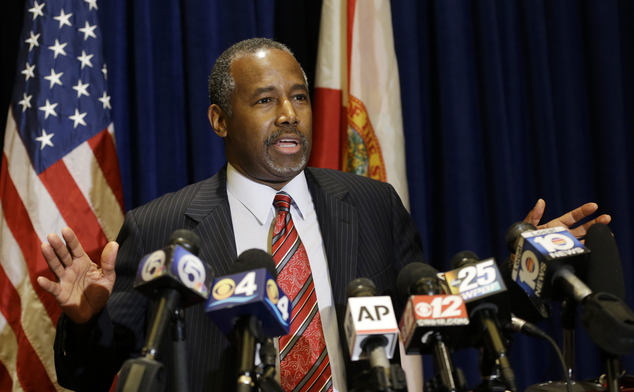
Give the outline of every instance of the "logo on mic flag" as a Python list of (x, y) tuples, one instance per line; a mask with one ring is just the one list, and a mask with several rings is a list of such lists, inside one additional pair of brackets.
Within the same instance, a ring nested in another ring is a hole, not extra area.
[[(438, 331), (445, 327), (464, 326), (469, 324), (469, 319), (465, 303), (460, 295), (416, 295), (410, 297), (407, 304), (399, 325), (403, 343), (408, 354), (419, 354), (421, 349), (426, 352), (425, 344), (428, 343), (422, 340), (428, 333)], [(422, 348), (418, 343), (416, 342), (423, 343)]]
[(255, 316), (262, 321), (262, 332), (268, 336), (282, 336), (288, 334), (290, 327), (290, 317), (292, 310), (292, 303), (265, 268), (235, 274), (214, 280), (211, 291), (212, 295), (210, 296), (205, 308), (208, 315), (226, 336), (234, 329), (233, 323), (236, 318), (242, 316)]
[(351, 360), (355, 361), (368, 358), (363, 349), (364, 340), (372, 336), (382, 336), (388, 341), (384, 347), (388, 358), (392, 358), (398, 335), (398, 327), (390, 296), (369, 296), (367, 297), (352, 297), (348, 298), (348, 305), (344, 327), (346, 332), (346, 336), (351, 356)]
[(506, 291), (506, 287), (500, 274), (494, 259), (491, 258), (444, 273), (451, 293), (461, 295), (465, 302), (470, 302), (478, 298), (482, 298), (493, 295), (499, 292)]
[(576, 273), (583, 275), (585, 267), (585, 259), (589, 251), (585, 246), (563, 227), (557, 227), (548, 229), (527, 231), (522, 233), (517, 245), (516, 257), (512, 275), (513, 280), (526, 292), (535, 304), (539, 305), (541, 300), (551, 299), (553, 295), (550, 283), (553, 271), (565, 264), (573, 267)]
[(184, 303), (195, 303), (205, 301), (209, 296), (209, 289), (213, 275), (210, 268), (205, 265), (199, 258), (181, 246), (173, 244), (151, 253), (143, 257), (139, 264), (134, 287), (146, 296), (153, 298), (158, 292), (158, 287), (172, 287), (181, 293)]

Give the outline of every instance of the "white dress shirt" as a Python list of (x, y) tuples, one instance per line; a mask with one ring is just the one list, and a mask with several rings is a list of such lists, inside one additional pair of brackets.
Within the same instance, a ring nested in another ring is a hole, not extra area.
[[(281, 189), (292, 197), (291, 213), (295, 226), (307, 252), (312, 272), (318, 305), (322, 321), (322, 326), (329, 357), (334, 391), (347, 392), (345, 370), (338, 332), (337, 321), (325, 251), (316, 213), (303, 171)], [(229, 163), (227, 169), (227, 192), (235, 236), (237, 254), (239, 255), (246, 250), (256, 248), (271, 253), (272, 224), (276, 216), (276, 212), (273, 201), (277, 191), (270, 187), (253, 181), (240, 173)]]

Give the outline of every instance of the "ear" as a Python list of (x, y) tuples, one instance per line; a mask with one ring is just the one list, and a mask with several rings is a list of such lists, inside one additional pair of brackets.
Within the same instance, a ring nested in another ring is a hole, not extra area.
[(216, 104), (212, 104), (208, 109), (208, 118), (211, 125), (217, 135), (223, 138), (227, 136), (227, 130), (226, 123), (227, 115), (223, 109)]

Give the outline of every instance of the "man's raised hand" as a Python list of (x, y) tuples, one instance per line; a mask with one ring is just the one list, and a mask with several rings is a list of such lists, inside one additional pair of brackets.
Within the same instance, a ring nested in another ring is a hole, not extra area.
[(64, 313), (76, 324), (84, 324), (103, 309), (112, 291), (115, 279), (114, 265), (119, 245), (113, 241), (107, 244), (101, 255), (101, 269), (97, 264), (93, 263), (83, 249), (75, 234), (70, 228), (66, 227), (61, 232), (66, 244), (55, 234), (49, 234), (47, 238), (49, 243), (42, 243), (42, 253), (50, 269), (57, 278), (57, 283), (41, 276), (37, 278), (38, 284), (45, 290), (53, 295), (60, 305)]
[(533, 224), (539, 229), (549, 228), (558, 226), (562, 226), (568, 229), (575, 237), (580, 238), (585, 237), (587, 231), (590, 226), (596, 223), (609, 224), (611, 220), (611, 216), (606, 214), (601, 215), (597, 218), (575, 228), (571, 229), (576, 223), (596, 212), (598, 208), (597, 203), (587, 203), (545, 224), (538, 225), (543, 215), (545, 208), (545, 200), (539, 199), (534, 207), (528, 214), (524, 221)]

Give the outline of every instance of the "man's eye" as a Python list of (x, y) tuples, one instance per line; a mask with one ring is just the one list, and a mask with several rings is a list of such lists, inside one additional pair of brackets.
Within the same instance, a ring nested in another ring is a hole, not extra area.
[(270, 98), (266, 97), (268, 98), (263, 98), (257, 101), (257, 103), (267, 103), (271, 102), (271, 98)]
[(306, 95), (302, 94), (298, 94), (300, 95), (296, 95), (295, 98), (296, 100), (303, 101), (307, 100), (307, 99)]

